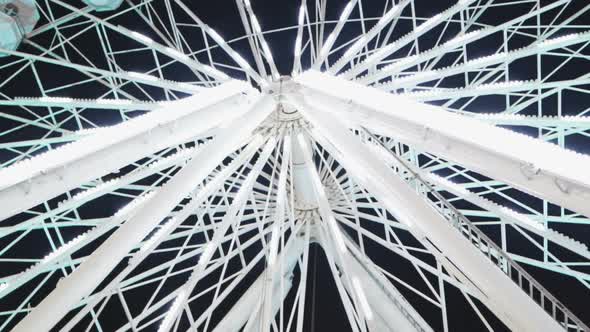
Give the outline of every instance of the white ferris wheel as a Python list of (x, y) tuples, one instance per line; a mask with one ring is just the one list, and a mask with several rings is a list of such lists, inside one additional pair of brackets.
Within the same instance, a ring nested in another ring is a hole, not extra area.
[[(339, 0), (289, 0), (280, 5), (292, 11), (290, 19), (268, 11), (263, 1), (245, 0), (206, 2), (184, 0), (0, 0), (0, 331), (313, 331), (313, 317), (328, 308), (311, 309), (323, 289), (317, 271), (336, 288), (328, 302), (342, 310), (336, 320), (354, 331), (461, 331), (461, 320), (472, 319), (481, 331), (589, 331), (590, 273), (590, 158), (582, 153), (590, 137), (590, 4), (585, 0)], [(575, 286), (583, 303), (572, 300), (563, 289)], [(215, 24), (202, 7), (219, 7)]]

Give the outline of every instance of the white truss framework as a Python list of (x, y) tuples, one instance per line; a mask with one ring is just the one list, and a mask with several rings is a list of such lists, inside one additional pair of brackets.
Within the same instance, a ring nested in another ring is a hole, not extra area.
[[(588, 311), (576, 304), (590, 299), (590, 243), (585, 235), (590, 227), (590, 144), (590, 74), (583, 70), (590, 63), (590, 5), (584, 0), (440, 0), (304, 0), (296, 2), (293, 23), (272, 29), (257, 0), (235, 0), (236, 17), (217, 19), (200, 4), (185, 0), (25, 1), (0, 1), (0, 284), (0, 331), (217, 331), (305, 331), (315, 328), (317, 293), (330, 292), (318, 280), (329, 281), (333, 288), (333, 306), (343, 317), (333, 326), (346, 326), (353, 331), (454, 331), (466, 326), (473, 330), (552, 331), (590, 332)], [(287, 38), (292, 49), (272, 47)]]

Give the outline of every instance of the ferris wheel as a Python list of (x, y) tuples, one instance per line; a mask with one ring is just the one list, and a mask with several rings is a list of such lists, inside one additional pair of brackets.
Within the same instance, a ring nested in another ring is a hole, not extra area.
[(585, 151), (590, 135), (590, 4), (585, 0), (350, 0), (294, 0), (279, 4), (290, 18), (268, 10), (269, 1), (241, 0), (213, 3), (183, 0), (0, 0), (0, 331), (313, 331), (315, 316), (328, 308), (315, 307), (327, 279), (334, 290), (328, 301), (341, 314), (330, 318), (354, 331), (456, 331), (469, 321), (473, 329), (495, 331), (589, 331), (590, 253), (587, 246), (590, 224), (590, 159)]

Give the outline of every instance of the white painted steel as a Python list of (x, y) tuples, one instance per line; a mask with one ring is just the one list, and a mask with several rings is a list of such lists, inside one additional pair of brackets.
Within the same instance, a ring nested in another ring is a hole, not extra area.
[[(535, 303), (513, 284), (511, 280), (493, 266), (433, 210), (399, 179), (391, 176), (391, 170), (374, 155), (360, 146), (361, 143), (355, 140), (353, 135), (347, 132), (347, 127), (339, 121), (329, 117), (330, 113), (317, 107), (312, 108), (303, 101), (301, 96), (293, 95), (290, 100), (321, 132), (321, 133), (335, 147), (330, 150), (362, 186), (374, 194), (384, 206), (396, 216), (398, 220), (410, 227), (411, 232), (420, 240), (430, 241), (455, 265), (460, 267), (470, 280), (480, 288), (489, 299), (488, 304), (492, 306), (494, 312), (500, 315), (504, 322), (514, 330), (525, 331), (560, 331), (561, 327)], [(529, 317), (537, 317), (530, 321)], [(357, 158), (351, 158), (354, 154)]]
[(275, 108), (273, 101), (267, 97), (262, 97), (251, 106), (252, 111), (234, 120), (231, 125), (224, 130), (225, 135), (220, 135), (215, 142), (203, 149), (202, 154), (209, 157), (203, 160), (196, 158), (188, 164), (155, 195), (151, 204), (143, 208), (120, 228), (104, 243), (81, 265), (69, 276), (24, 319), (15, 327), (14, 331), (30, 331), (34, 329), (48, 330), (52, 327), (84, 296), (88, 295), (131, 249), (137, 243), (147, 235), (173, 208), (182, 198), (186, 196), (230, 153), (241, 146), (242, 142), (250, 136), (252, 132)]
[[(590, 135), (588, 113), (590, 75), (579, 69), (590, 60), (590, 5), (582, 1), (456, 0), (437, 13), (426, 10), (429, 0), (297, 0), (291, 22), (261, 17), (255, 0), (234, 0), (240, 18), (227, 16), (227, 22), (241, 22), (242, 37), (197, 11), (199, 4), (184, 0), (0, 0), (0, 272), (0, 331), (48, 331), (61, 321), (60, 331), (181, 331), (187, 323), (190, 331), (305, 331), (314, 297), (308, 291), (315, 270), (309, 244), (318, 245), (327, 257), (326, 271), (338, 290), (333, 304), (343, 308), (341, 319), (355, 332), (388, 331), (451, 331), (457, 328), (456, 306), (479, 321), (481, 330), (494, 330), (499, 322), (490, 320), (492, 313), (514, 331), (590, 331), (574, 313), (583, 314), (584, 307), (567, 308), (525, 270), (526, 265), (545, 270), (561, 284), (575, 283), (590, 291), (588, 244), (580, 236), (590, 224), (590, 181), (588, 156), (564, 150), (571, 146), (584, 147)], [(383, 262), (390, 259), (411, 268), (415, 278)], [(424, 302), (440, 313), (440, 321), (424, 315)], [(285, 38), (293, 48), (275, 49), (278, 40)], [(113, 311), (124, 317), (119, 325), (111, 321)], [(449, 288), (464, 298), (448, 301)], [(534, 139), (511, 131), (525, 129)], [(477, 299), (491, 311), (483, 313)], [(291, 71), (293, 78), (279, 76)]]
[(590, 216), (590, 207), (586, 203), (590, 196), (590, 174), (584, 170), (590, 169), (590, 157), (570, 150), (501, 128), (494, 127), (474, 119), (450, 113), (434, 106), (418, 103), (406, 98), (389, 94), (317, 72), (309, 72), (297, 78), (303, 85), (318, 92), (310, 102), (320, 102), (327, 110), (347, 110), (353, 119), (381, 132), (386, 130), (392, 136), (402, 141), (451, 160), (496, 179), (509, 183), (522, 190), (588, 216)]

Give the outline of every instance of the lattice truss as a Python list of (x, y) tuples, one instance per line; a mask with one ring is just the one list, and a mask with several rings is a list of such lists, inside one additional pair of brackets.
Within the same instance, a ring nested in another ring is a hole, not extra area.
[[(331, 305), (338, 308), (352, 331), (451, 331), (470, 323), (471, 330), (556, 331), (588, 331), (590, 192), (590, 159), (583, 152), (589, 141), (590, 4), (585, 0), (474, 0), (446, 1), (414, 0), (350, 1), (292, 0), (293, 19), (271, 27), (258, 1), (238, 0), (219, 3), (228, 14), (212, 28), (200, 1), (174, 0), (0, 0), (0, 331), (309, 331), (313, 320), (311, 284), (319, 270), (335, 287)], [(320, 252), (324, 259), (321, 267), (310, 264)], [(239, 27), (239, 34), (230, 37), (227, 26)], [(290, 47), (272, 47), (287, 40)]]

